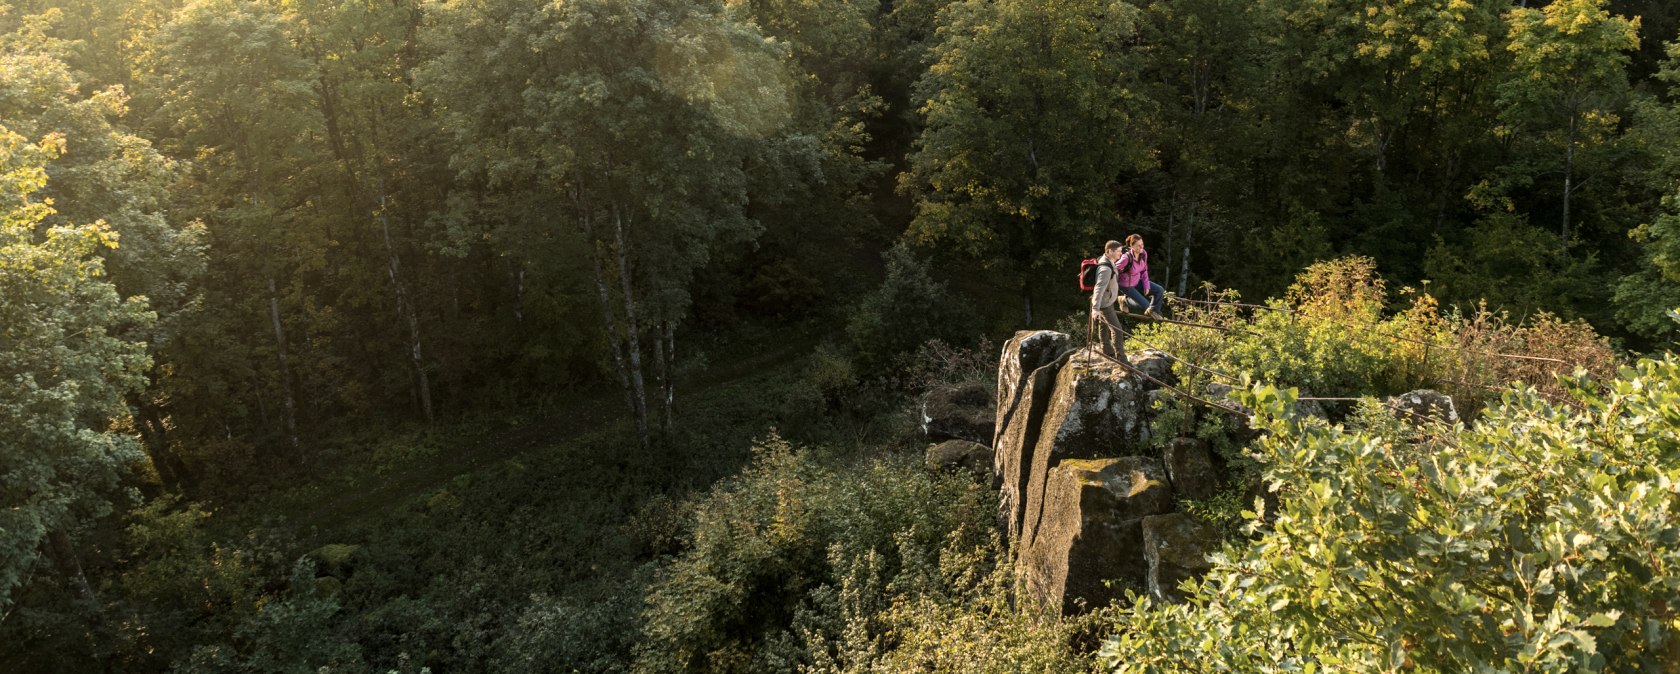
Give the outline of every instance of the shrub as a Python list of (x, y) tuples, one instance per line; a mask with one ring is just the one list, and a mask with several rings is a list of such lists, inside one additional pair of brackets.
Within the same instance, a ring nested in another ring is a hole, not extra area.
[(1095, 662), (1089, 649), (1079, 643), (1113, 618), (1107, 608), (1063, 620), (1024, 608), (1032, 604), (1022, 595), (1011, 565), (997, 563), (996, 549), (967, 547), (961, 540), (953, 540), (934, 561), (908, 554), (921, 571), (899, 576), (934, 580), (915, 593), (883, 586), (874, 555), (854, 561), (839, 588), (831, 594), (843, 621), (834, 631), (841, 635), (839, 640), (823, 635), (810, 646), (814, 664), (803, 670), (812, 674), (910, 673), (947, 674), (1014, 674), (1020, 672), (1048, 672), (1067, 673), (1093, 671)]
[(1244, 397), (1267, 434), (1256, 447), (1269, 484), (1283, 496), (1275, 523), (1250, 522), (1258, 540), (1244, 549), (1229, 544), (1185, 605), (1158, 606), (1141, 599), (1120, 621), (1099, 655), (1106, 666), (1118, 672), (1475, 671), (1671, 671), (1680, 661), (1680, 611), (1672, 600), (1680, 589), (1680, 430), (1680, 358), (1643, 362), (1603, 388), (1588, 377), (1570, 379), (1566, 385), (1579, 406), (1557, 406), (1529, 387), (1507, 395), (1471, 429), (1407, 439), (1303, 421), (1287, 414), (1291, 394), (1262, 386)]
[[(1178, 305), (1178, 319), (1225, 329), (1162, 324), (1142, 327), (1127, 345), (1130, 351), (1152, 346), (1227, 374), (1246, 373), (1267, 384), (1297, 387), (1313, 396), (1340, 397), (1395, 394), (1418, 388), (1435, 388), (1452, 395), (1466, 417), (1517, 382), (1532, 386), (1544, 396), (1559, 397), (1564, 391), (1556, 379), (1579, 367), (1601, 378), (1614, 372), (1619, 356), (1583, 321), (1566, 321), (1541, 313), (1526, 325), (1482, 309), (1470, 316), (1442, 313), (1434, 297), (1405, 288), (1401, 294), (1411, 299), (1401, 311), (1384, 317), (1387, 289), (1370, 259), (1354, 257), (1313, 264), (1299, 276), (1282, 301), (1275, 301), (1246, 318), (1230, 306)], [(1175, 366), (1181, 379), (1206, 380), (1209, 374), (1180, 364)]]
[(510, 674), (556, 672), (590, 672), (596, 674), (612, 674), (629, 671), (627, 654), (631, 652), (640, 627), (639, 613), (642, 609), (641, 585), (651, 580), (646, 573), (637, 573), (630, 582), (622, 584), (603, 596), (592, 595), (559, 597), (536, 594), (514, 623), (504, 630), (497, 643), (502, 655), (494, 661), (491, 670)]
[(846, 327), (846, 333), (863, 369), (869, 373), (883, 372), (931, 338), (951, 341), (965, 333), (964, 326), (968, 319), (946, 284), (933, 280), (923, 267), (926, 265), (901, 244), (888, 251), (886, 277), (874, 293), (865, 297), (851, 312)]
[[(834, 594), (843, 592), (864, 559), (883, 582), (870, 587), (914, 595), (939, 582), (928, 580), (918, 559), (934, 558), (943, 547), (974, 550), (990, 544), (994, 506), (989, 492), (965, 477), (931, 475), (920, 469), (918, 456), (890, 456), (851, 466), (832, 466), (813, 451), (797, 450), (775, 436), (758, 444), (753, 463), (741, 474), (719, 485), (693, 509), (697, 519), (691, 549), (661, 571), (648, 593), (646, 619), (636, 670), (649, 672), (706, 671), (790, 671), (813, 660), (810, 644), (840, 639), (841, 618)], [(865, 597), (877, 607), (891, 605), (886, 595)]]

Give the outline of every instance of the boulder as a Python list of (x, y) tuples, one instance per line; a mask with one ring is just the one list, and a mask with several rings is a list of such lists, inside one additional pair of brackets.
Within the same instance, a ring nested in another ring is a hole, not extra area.
[(923, 408), (922, 429), (928, 439), (934, 441), (957, 439), (984, 444), (993, 442), (996, 413), (992, 404), (990, 387), (978, 382), (935, 389), (924, 398)]
[(341, 593), (343, 585), (343, 581), (333, 576), (322, 576), (314, 579), (315, 590), (318, 595), (325, 597), (336, 597)]
[(1143, 588), (1147, 566), (1143, 553), (1143, 518), (1167, 512), (1172, 508), (1172, 493), (1163, 468), (1155, 458), (1135, 457), (1065, 460), (1054, 468), (1047, 479), (1044, 506), (1031, 538), (1022, 541), (1018, 571), (1024, 575), (1029, 595), (1042, 605), (1070, 613), (1082, 606), (1097, 607), (1123, 596), (1125, 588)]
[(997, 378), (997, 386), (994, 399), (996, 412), (995, 433), (991, 446), (997, 447), (1000, 434), (1007, 432), (1009, 423), (1014, 416), (1027, 378), (1038, 369), (1053, 362), (1072, 347), (1072, 338), (1067, 334), (1045, 330), (1019, 331), (1003, 346)]
[(1041, 418), (1037, 442), (1026, 462), (1029, 467), (1025, 490), (1021, 524), (1011, 528), (1029, 537), (1042, 505), (1049, 472), (1063, 460), (1121, 456), (1141, 453), (1147, 434), (1147, 398), (1142, 379), (1117, 363), (1097, 358), (1086, 359), (1090, 350), (1083, 350), (1073, 356), (1057, 375), (1052, 396)]
[(1174, 439), (1167, 444), (1163, 452), (1164, 463), (1176, 497), (1187, 499), (1202, 499), (1212, 496), (1216, 491), (1218, 478), (1207, 442), (1197, 438), (1183, 437)]
[(949, 440), (928, 448), (926, 455), (926, 465), (930, 470), (949, 472), (991, 472), (993, 451), (984, 445), (964, 440)]
[(355, 568), (361, 559), (360, 550), (361, 546), (352, 544), (327, 544), (310, 552), (305, 556), (314, 562), (317, 576), (329, 576), (344, 580), (353, 575)]
[(1429, 423), (1425, 419), (1432, 418), (1451, 424), (1457, 423), (1460, 419), (1453, 398), (1443, 393), (1429, 389), (1420, 389), (1396, 396), (1386, 398), (1384, 402), (1402, 419), (1413, 424)]
[(1184, 594), (1177, 588), (1183, 580), (1201, 577), (1212, 567), (1205, 557), (1217, 549), (1220, 539), (1216, 530), (1185, 513), (1146, 516), (1141, 522), (1144, 555), (1147, 566), (1146, 579), (1146, 591), (1152, 599), (1161, 602), (1174, 602), (1182, 600)]
[(1314, 397), (1311, 393), (1305, 390), (1297, 390), (1297, 401), (1295, 405), (1295, 410), (1297, 414), (1329, 420), (1329, 411), (1324, 401), (1314, 400), (1304, 400), (1300, 398), (1310, 398)]
[(1057, 378), (1068, 359), (1064, 358), (1041, 366), (1023, 379), (1014, 415), (998, 436), (993, 459), (993, 485), (999, 492), (998, 524), (1000, 532), (1010, 541), (1019, 539), (1020, 527), (1025, 511), (1025, 497), (1031, 472), (1033, 454), (1038, 443), (1043, 419), (1055, 391)]
[(1119, 364), (1093, 357), (1094, 349), (1081, 349), (1058, 374), (1053, 399), (1045, 414), (1040, 446), (1053, 446), (1058, 457), (1120, 456), (1140, 447), (1148, 436), (1149, 393), (1147, 381)]
[(1224, 415), (1228, 427), (1232, 429), (1232, 437), (1239, 444), (1246, 444), (1259, 437), (1260, 431), (1251, 427), (1248, 420), (1254, 413), (1235, 399), (1235, 388), (1223, 383), (1213, 382), (1206, 387), (1203, 397), (1208, 400), (1224, 406), (1228, 410), (1211, 410), (1211, 412)]
[(1174, 386), (1177, 386), (1177, 378), (1173, 371), (1173, 361), (1164, 352), (1154, 349), (1146, 349), (1130, 356), (1131, 365), (1149, 376), (1143, 379), (1143, 385), (1146, 391), (1153, 391), (1161, 388), (1159, 382)]

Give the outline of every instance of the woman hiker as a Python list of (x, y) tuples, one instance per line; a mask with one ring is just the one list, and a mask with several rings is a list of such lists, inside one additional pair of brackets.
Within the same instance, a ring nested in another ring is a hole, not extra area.
[[(1118, 271), (1121, 291), (1131, 303), (1139, 307), (1146, 307), (1145, 312), (1151, 318), (1159, 320), (1163, 318), (1159, 311), (1165, 300), (1165, 290), (1161, 285), (1151, 282), (1148, 273), (1148, 254), (1144, 247), (1144, 239), (1139, 235), (1134, 233), (1127, 237), (1124, 245), (1127, 250), (1123, 258), (1114, 263)], [(1144, 298), (1145, 293), (1151, 300), (1146, 302)]]

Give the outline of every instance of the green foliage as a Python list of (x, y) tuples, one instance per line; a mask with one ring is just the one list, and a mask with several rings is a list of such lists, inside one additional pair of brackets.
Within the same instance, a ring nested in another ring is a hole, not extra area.
[(502, 653), (493, 663), (494, 671), (515, 673), (570, 672), (586, 672), (612, 674), (631, 671), (623, 655), (632, 651), (639, 635), (642, 600), (633, 590), (652, 579), (639, 573), (634, 583), (604, 597), (564, 597), (534, 596), (497, 644)]
[[(614, 671), (692, 651), (719, 669), (862, 671), (1071, 671), (1087, 625), (1040, 623), (1018, 611), (999, 555), (950, 503), (985, 499), (912, 469), (913, 460), (787, 459), (796, 493), (766, 499), (771, 479), (756, 472), (700, 501), (688, 495), (737, 470), (747, 438), (768, 426), (876, 455), (913, 445), (901, 401), (936, 384), (990, 380), (996, 355), (967, 328), (1076, 309), (1070, 266), (1103, 239), (1148, 234), (1160, 282), (1208, 278), (1260, 297), (1284, 291), (1301, 267), (1320, 262), (1260, 320), (1184, 307), (1178, 315), (1235, 332), (1146, 325), (1131, 342), (1326, 395), (1442, 388), (1469, 416), (1512, 381), (1553, 400), (1572, 392), (1555, 378), (1558, 358), (1604, 377), (1617, 362), (1600, 330), (1643, 350), (1674, 336), (1680, 122), (1675, 11), (1654, 0), (1300, 2), (1296, 0), (607, 0), (342, 3), (331, 0), (33, 0), (0, 5), (0, 495), (0, 668), (242, 671)], [(1419, 471), (1434, 470), (1440, 442), (1369, 403), (1338, 419)], [(1250, 463), (1228, 439), (1231, 419), (1172, 405), (1157, 419), (1157, 438), (1202, 435), (1238, 470)], [(654, 443), (625, 447), (616, 385), (643, 426), (674, 399), (695, 406)], [(361, 546), (330, 580), (285, 582), (287, 563), (328, 542)], [(716, 328), (745, 321), (751, 359), (709, 362)], [(896, 239), (937, 251), (930, 264), (893, 249), (882, 285), (860, 264)], [(790, 340), (756, 323), (811, 317), (846, 334)], [(1637, 652), (1626, 633), (1633, 610), (1593, 634), (1602, 653)], [(110, 518), (129, 474), (151, 505)], [(533, 424), (518, 433), (454, 432), (483, 417)], [(1234, 491), (1186, 507), (1210, 519), (1228, 519)], [(1435, 294), (1389, 294), (1375, 268)], [(664, 654), (637, 651), (653, 615)], [(796, 360), (799, 381), (755, 374)], [(1177, 375), (1198, 393), (1212, 382), (1180, 364)]]
[[(1179, 317), (1192, 322), (1222, 327), (1226, 332), (1165, 324), (1140, 329), (1127, 348), (1153, 346), (1224, 373), (1249, 373), (1258, 381), (1301, 389), (1303, 396), (1340, 397), (1396, 394), (1419, 388), (1435, 388), (1454, 397), (1462, 414), (1471, 414), (1516, 380), (1555, 396), (1564, 393), (1555, 378), (1578, 366), (1602, 377), (1615, 371), (1619, 358), (1604, 339), (1583, 321), (1566, 321), (1542, 312), (1521, 323), (1482, 307), (1473, 314), (1442, 313), (1433, 296), (1406, 289), (1410, 302), (1403, 311), (1387, 314), (1390, 299), (1385, 280), (1376, 274), (1372, 259), (1354, 257), (1314, 264), (1301, 274), (1285, 296), (1245, 320), (1228, 307), (1181, 306)], [(1214, 428), (1197, 429), (1197, 415), (1169, 410), (1155, 421), (1162, 438), (1189, 434), (1214, 440), (1226, 434)], [(1176, 372), (1194, 391), (1211, 382), (1208, 374), (1177, 363)]]
[(1104, 647), (1100, 658), (1114, 671), (1268, 672), (1291, 671), (1661, 671), (1680, 660), (1680, 621), (1659, 599), (1680, 589), (1676, 483), (1680, 475), (1680, 360), (1645, 360), (1613, 381), (1570, 380), (1571, 403), (1552, 403), (1528, 389), (1508, 395), (1471, 428), (1416, 440), (1304, 422), (1286, 413), (1292, 396), (1265, 386), (1243, 397), (1267, 434), (1254, 449), (1283, 505), (1274, 524), (1254, 523), (1257, 541), (1246, 547), (1227, 546), (1188, 604), (1162, 607), (1140, 600)]
[(1523, 318), (1557, 307), (1571, 316), (1578, 311), (1594, 318), (1602, 318), (1609, 298), (1604, 269), (1593, 253), (1573, 251), (1556, 233), (1531, 227), (1506, 212), (1488, 216), (1468, 231), (1467, 243), (1450, 246), (1440, 242), (1428, 249), (1424, 268), (1434, 283), (1429, 287), (1447, 304), (1468, 307), (1482, 301)]
[(909, 170), (900, 177), (901, 189), (917, 198), (916, 211), (906, 236), (918, 244), (944, 246), (1021, 288), (1031, 312), (1032, 288), (1046, 272), (1063, 269), (1093, 244), (1099, 223), (1114, 221), (1110, 185), (1115, 176), (1143, 167), (1150, 158), (1127, 128), (1137, 104), (1125, 78), (1132, 61), (1122, 45), (1135, 33), (1136, 9), (1124, 2), (1007, 0), (954, 2), (939, 13), (941, 40), (933, 47), (934, 62), (917, 86), (925, 126), (909, 159)]
[(1231, 480), (1212, 495), (1203, 499), (1182, 501), (1180, 504), (1184, 511), (1197, 519), (1222, 531), (1234, 531), (1245, 521), (1243, 513), (1254, 505), (1245, 501), (1249, 495), (1249, 480), (1240, 478)]
[[(893, 593), (913, 598), (920, 588), (941, 587), (944, 582), (929, 565), (943, 547), (969, 551), (992, 544), (990, 496), (965, 476), (930, 476), (919, 468), (919, 456), (874, 459), (854, 468), (831, 465), (811, 450), (798, 450), (774, 436), (759, 444), (752, 466), (719, 486), (694, 509), (698, 517), (690, 549), (666, 568), (651, 588), (642, 643), (638, 647), (637, 671), (787, 671), (815, 661), (813, 645), (840, 640), (845, 623), (839, 609), (853, 601), (882, 608), (890, 604)], [(848, 600), (864, 584), (866, 575), (871, 590)]]
[(1298, 387), (1324, 397), (1395, 390), (1393, 346), (1388, 340), (1368, 338), (1365, 334), (1380, 327), (1386, 296), (1385, 283), (1375, 275), (1375, 262), (1367, 258), (1351, 258), (1316, 264), (1304, 271), (1285, 297), (1293, 312), (1262, 312), (1256, 317), (1252, 331), (1234, 338), (1225, 357), (1231, 371), (1252, 373), (1257, 380)]
[(834, 348), (826, 344), (819, 347), (812, 357), (806, 380), (822, 397), (829, 408), (842, 407), (856, 391), (859, 381), (855, 368), (851, 361)]
[[(1672, 344), (1678, 329), (1664, 314), (1680, 304), (1680, 195), (1673, 189), (1675, 177), (1680, 177), (1680, 145), (1675, 139), (1680, 136), (1680, 106), (1664, 103), (1660, 98), (1641, 100), (1634, 134), (1637, 141), (1650, 147), (1656, 159), (1649, 175), (1662, 195), (1661, 209), (1651, 219), (1628, 232), (1628, 237), (1639, 245), (1641, 255), (1638, 269), (1622, 278), (1614, 289), (1618, 317), (1635, 333)], [(1663, 61), (1657, 77), (1665, 86), (1670, 100), (1680, 91), (1680, 40), (1666, 44), (1667, 59)]]
[(194, 674), (230, 674), (244, 672), (271, 672), (291, 674), (311, 674), (366, 671), (359, 647), (331, 627), (332, 619), (341, 610), (337, 601), (316, 591), (308, 563), (299, 562), (292, 575), (293, 595), (265, 604), (252, 618), (240, 624), (234, 633), (233, 646), (210, 645), (198, 647), (178, 671)]
[(838, 589), (825, 588), (814, 595), (832, 607), (834, 637), (814, 630), (805, 634), (815, 664), (802, 669), (817, 674), (920, 672), (931, 674), (1006, 674), (1018, 672), (1094, 672), (1095, 661), (1078, 644), (1112, 618), (1105, 610), (1064, 618), (1040, 615), (1029, 609), (1011, 565), (997, 563), (997, 550), (987, 548), (971, 549), (953, 539), (934, 559), (909, 548), (899, 553), (917, 569), (913, 572), (901, 571), (897, 577), (884, 576), (880, 557), (873, 554), (852, 562)]
[[(0, 548), (0, 614), (11, 608), (13, 591), (26, 582), (42, 556), (42, 543), (50, 534), (64, 536), (88, 520), (107, 514), (119, 479), (139, 456), (131, 437), (108, 432), (105, 420), (121, 413), (124, 394), (139, 387), (148, 361), (144, 344), (120, 337), (132, 330), (143, 331), (154, 317), (141, 299), (124, 302), (105, 277), (97, 249), (116, 246), (119, 237), (102, 224), (42, 226), (54, 209), (32, 196), (48, 182), (45, 164), (64, 150), (61, 137), (51, 136), (36, 144), (0, 125), (0, 382), (0, 434), (8, 439), (0, 456)], [(79, 577), (81, 571), (62, 567), (58, 571)]]
[(925, 266), (906, 246), (898, 245), (886, 253), (886, 276), (876, 291), (863, 298), (851, 312), (846, 325), (846, 335), (862, 369), (870, 374), (900, 364), (921, 345), (931, 339), (944, 339), (950, 341), (962, 336), (967, 318), (948, 285), (930, 277)]

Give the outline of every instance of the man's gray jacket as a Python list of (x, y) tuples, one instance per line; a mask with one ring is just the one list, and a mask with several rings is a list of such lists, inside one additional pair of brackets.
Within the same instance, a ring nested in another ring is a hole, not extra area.
[(1118, 272), (1113, 262), (1104, 255), (1098, 266), (1096, 280), (1092, 295), (1092, 309), (1097, 310), (1112, 307), (1118, 302), (1119, 292)]

